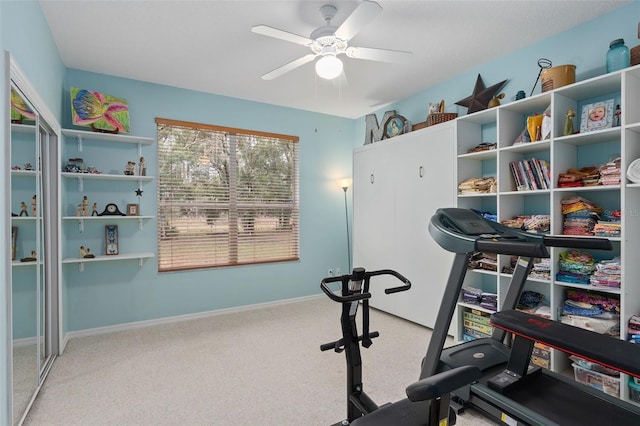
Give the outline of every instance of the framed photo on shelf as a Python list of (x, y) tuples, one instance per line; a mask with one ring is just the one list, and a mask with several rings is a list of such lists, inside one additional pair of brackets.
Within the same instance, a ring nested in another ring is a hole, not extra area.
[(17, 240), (18, 228), (16, 227), (12, 227), (11, 230), (11, 259), (13, 262), (16, 258)]
[(586, 132), (600, 130), (612, 127), (614, 116), (614, 99), (584, 105), (582, 110), (580, 132)]
[(105, 225), (105, 255), (119, 255), (118, 234), (118, 225)]
[(130, 216), (138, 216), (139, 214), (139, 204), (127, 204), (127, 215)]

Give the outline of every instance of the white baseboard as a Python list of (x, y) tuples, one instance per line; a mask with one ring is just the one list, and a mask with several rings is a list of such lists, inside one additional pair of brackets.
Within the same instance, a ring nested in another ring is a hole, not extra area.
[(295, 298), (235, 307), (202, 312), (197, 313), (180, 315), (150, 320), (139, 321), (109, 326), (67, 332), (64, 338), (64, 342), (63, 347), (65, 347), (70, 339), (124, 331), (160, 325), (211, 317), (230, 313), (234, 313), (258, 309), (271, 306), (276, 306), (316, 299), (325, 297), (318, 293), (317, 295), (306, 296)]

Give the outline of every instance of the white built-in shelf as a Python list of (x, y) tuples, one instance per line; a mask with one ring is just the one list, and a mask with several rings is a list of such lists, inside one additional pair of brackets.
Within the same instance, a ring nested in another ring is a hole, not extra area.
[(35, 170), (11, 170), (11, 173), (12, 177), (35, 177), (37, 173)]
[(78, 264), (81, 272), (84, 270), (84, 264), (99, 262), (115, 261), (132, 260), (138, 260), (140, 268), (143, 264), (143, 261), (146, 259), (155, 257), (155, 254), (151, 252), (142, 252), (138, 253), (134, 253), (114, 255), (97, 255), (93, 258), (67, 258), (63, 259), (62, 264)]
[(111, 222), (116, 221), (120, 221), (137, 220), (140, 231), (143, 229), (143, 221), (153, 219), (155, 216), (145, 216), (141, 215), (137, 216), (104, 215), (102, 216), (64, 216), (62, 220), (71, 220), (78, 221), (79, 232), (84, 232), (85, 221), (107, 221)]
[(94, 132), (71, 129), (62, 129), (62, 135), (69, 137), (73, 137), (89, 141), (89, 140), (106, 142), (129, 143), (148, 145), (153, 143), (153, 139), (151, 138), (135, 136), (124, 134), (115, 134), (99, 132)]
[(35, 134), (35, 124), (11, 124), (11, 131), (16, 133)]
[(13, 260), (12, 263), (12, 267), (19, 267), (32, 266), (41, 265), (41, 262), (37, 261), (34, 261), (22, 262), (19, 260)]
[(463, 302), (458, 302), (458, 306), (466, 307), (471, 309), (475, 309), (484, 312), (491, 314), (495, 313), (495, 311), (485, 308), (478, 304), (467, 303)]
[(505, 151), (522, 153), (531, 152), (536, 152), (545, 150), (550, 149), (550, 140), (545, 140), (543, 141), (538, 141), (525, 143), (521, 143), (501, 148), (501, 151)]
[(139, 186), (144, 182), (148, 182), (153, 180), (153, 176), (146, 176), (106, 174), (83, 173), (63, 172), (61, 174), (63, 178), (70, 179), (78, 179), (78, 192), (84, 192), (84, 179), (95, 180), (124, 181), (137, 181)]
[(143, 181), (147, 182), (153, 180), (153, 176), (126, 175), (95, 173), (84, 173), (62, 172), (62, 176), (66, 178), (81, 179), (111, 180), (120, 180)]
[(76, 138), (77, 142), (77, 152), (83, 152), (83, 143), (90, 142), (126, 143), (137, 144), (138, 150), (138, 156), (142, 156), (142, 145), (149, 145), (155, 142), (153, 138), (135, 136), (124, 134), (116, 134), (68, 129), (62, 129), (62, 134), (69, 138)]

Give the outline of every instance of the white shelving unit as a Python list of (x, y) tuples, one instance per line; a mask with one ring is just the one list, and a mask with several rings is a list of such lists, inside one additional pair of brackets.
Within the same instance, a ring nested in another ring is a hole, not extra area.
[[(596, 203), (607, 210), (621, 210), (622, 236), (610, 238), (614, 247), (613, 252), (591, 253), (598, 259), (620, 256), (622, 264), (622, 288), (607, 288), (561, 282), (554, 278), (558, 270), (558, 255), (567, 249), (551, 249), (551, 280), (528, 279), (525, 289), (543, 293), (550, 304), (551, 319), (559, 321), (567, 289), (575, 288), (594, 291), (620, 299), (620, 339), (626, 339), (628, 319), (634, 314), (640, 313), (640, 263), (637, 256), (640, 251), (640, 184), (628, 182), (625, 173), (630, 163), (640, 157), (640, 65), (628, 69), (596, 77), (495, 108), (460, 117), (456, 121), (456, 179), (458, 183), (473, 177), (495, 177), (498, 183), (496, 193), (457, 196), (457, 206), (496, 214), (499, 221), (508, 220), (518, 215), (547, 214), (551, 220), (551, 235), (563, 235), (562, 199), (573, 196), (580, 196)], [(566, 110), (571, 107), (576, 113), (573, 126), (579, 130), (582, 106), (614, 98), (614, 104), (621, 104), (621, 126), (564, 136), (563, 132)], [(570, 169), (602, 164), (618, 154), (621, 158), (621, 185), (559, 188), (557, 184), (559, 174)], [(531, 158), (543, 159), (551, 164), (551, 189), (518, 191), (509, 166), (510, 162)], [(463, 285), (498, 294), (498, 307), (502, 303), (511, 275), (500, 272), (511, 261), (507, 256), (499, 256), (497, 272), (470, 270)], [(551, 106), (552, 128), (549, 140), (514, 145), (515, 140), (525, 127), (527, 116), (542, 113)], [(550, 368), (558, 372), (571, 371), (571, 362), (566, 354), (552, 350)], [(463, 311), (471, 308), (482, 310), (479, 306), (459, 302), (458, 307), (458, 326), (456, 338), (461, 339), (463, 331), (460, 319)], [(469, 154), (468, 150), (482, 142), (497, 143), (497, 149)], [(629, 401), (628, 377), (623, 374), (621, 378), (620, 397)]]
[[(88, 173), (60, 172), (63, 182), (63, 232), (72, 232), (71, 226), (75, 227), (78, 234), (91, 234), (86, 237), (95, 239), (100, 233), (100, 227), (109, 224), (127, 225), (136, 222), (139, 231), (143, 230), (145, 222), (154, 219), (154, 216), (147, 215), (123, 216), (118, 215), (86, 216), (68, 215), (76, 213), (69, 211), (79, 202), (76, 198), (86, 194), (91, 199), (102, 196), (105, 190), (112, 191), (122, 198), (121, 193), (141, 189), (144, 184), (154, 180), (154, 176), (125, 175), (123, 171), (116, 174), (113, 168), (104, 173)], [(119, 158), (127, 154), (136, 155), (136, 160), (143, 155), (143, 148), (154, 143), (154, 139), (128, 135), (92, 132), (70, 129), (63, 129), (64, 142), (63, 161), (68, 157), (81, 156), (89, 164), (96, 164), (98, 170), (115, 167), (115, 171), (123, 165), (114, 164), (114, 157)], [(80, 271), (84, 270), (85, 265), (97, 262), (137, 260), (142, 267), (144, 260), (155, 257), (153, 251), (129, 252), (121, 248), (127, 247), (126, 241), (134, 236), (120, 233), (119, 238), (120, 253), (116, 255), (102, 255), (99, 250), (93, 250), (95, 257), (85, 258), (69, 255), (74, 249), (63, 247), (63, 253), (68, 254), (61, 262), (65, 265), (78, 265)], [(72, 191), (72, 186), (64, 185), (77, 180), (77, 191)], [(101, 212), (105, 205), (112, 200), (100, 202), (98, 211)], [(125, 202), (117, 203), (119, 210), (125, 212)], [(135, 203), (130, 194), (127, 203)], [(133, 146), (137, 150), (132, 152), (128, 146)], [(105, 237), (100, 237), (103, 246)]]

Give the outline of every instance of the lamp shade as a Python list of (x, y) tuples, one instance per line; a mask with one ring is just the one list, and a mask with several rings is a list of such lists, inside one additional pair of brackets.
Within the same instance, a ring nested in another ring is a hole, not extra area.
[(326, 54), (319, 59), (316, 63), (315, 67), (317, 75), (322, 78), (331, 80), (339, 76), (342, 72), (343, 68), (343, 64), (341, 60), (332, 54)]
[(342, 178), (337, 180), (337, 183), (339, 187), (344, 189), (350, 187), (352, 183), (352, 179), (350, 178)]

